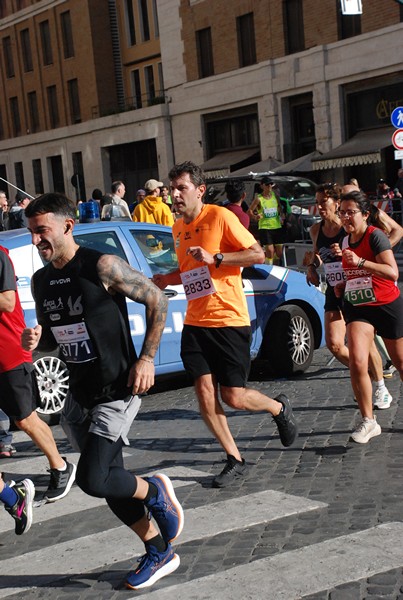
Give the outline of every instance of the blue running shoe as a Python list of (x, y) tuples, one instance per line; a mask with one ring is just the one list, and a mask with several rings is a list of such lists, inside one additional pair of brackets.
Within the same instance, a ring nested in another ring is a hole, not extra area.
[(169, 478), (163, 474), (155, 474), (157, 475), (144, 479), (156, 486), (158, 491), (157, 495), (149, 500), (146, 505), (159, 527), (161, 535), (166, 543), (170, 543), (178, 537), (183, 529), (184, 517), (183, 510), (175, 494), (173, 486)]
[(127, 588), (136, 590), (151, 586), (157, 581), (163, 577), (168, 575), (175, 571), (180, 566), (180, 558), (173, 550), (169, 543), (165, 552), (158, 552), (154, 546), (149, 546), (148, 552), (139, 559), (139, 565), (135, 571), (130, 571), (125, 582)]

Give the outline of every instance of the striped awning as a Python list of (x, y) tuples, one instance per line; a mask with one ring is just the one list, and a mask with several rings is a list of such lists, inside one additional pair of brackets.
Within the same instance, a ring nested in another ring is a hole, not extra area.
[(341, 145), (317, 158), (312, 158), (313, 170), (320, 170), (378, 163), (382, 161), (381, 151), (392, 144), (391, 139), (393, 131), (393, 127), (363, 131), (358, 133)]

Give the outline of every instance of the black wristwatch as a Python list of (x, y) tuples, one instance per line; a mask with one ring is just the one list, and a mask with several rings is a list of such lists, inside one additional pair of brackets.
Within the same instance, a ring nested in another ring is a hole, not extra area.
[(213, 257), (215, 261), (215, 267), (218, 268), (223, 260), (224, 257), (222, 253), (216, 253)]

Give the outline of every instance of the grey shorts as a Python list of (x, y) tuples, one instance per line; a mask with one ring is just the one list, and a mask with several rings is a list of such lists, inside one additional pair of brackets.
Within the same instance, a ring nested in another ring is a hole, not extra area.
[(121, 437), (125, 445), (129, 445), (128, 434), (131, 426), (141, 406), (141, 400), (139, 396), (128, 396), (127, 398), (98, 405), (91, 409), (86, 409), (80, 406), (74, 399), (71, 394), (68, 394), (61, 418), (61, 424), (66, 435), (70, 443), (75, 450), (81, 451), (85, 444), (86, 437), (89, 432), (111, 440), (115, 442)]

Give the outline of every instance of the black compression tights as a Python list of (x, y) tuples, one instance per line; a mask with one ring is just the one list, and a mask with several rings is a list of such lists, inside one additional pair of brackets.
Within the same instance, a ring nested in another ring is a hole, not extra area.
[(145, 513), (143, 501), (132, 498), (137, 488), (137, 481), (133, 474), (124, 469), (122, 453), (123, 443), (121, 438), (115, 442), (95, 434), (89, 433), (77, 467), (76, 481), (78, 486), (89, 495), (101, 498), (105, 498), (110, 508), (119, 519), (128, 526), (132, 525), (143, 517)]

